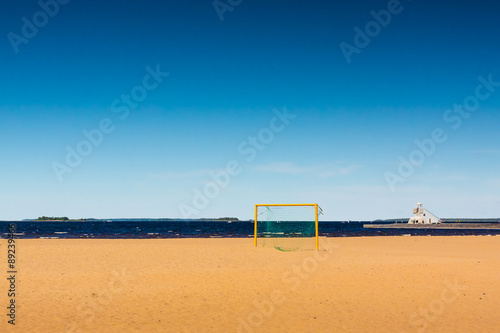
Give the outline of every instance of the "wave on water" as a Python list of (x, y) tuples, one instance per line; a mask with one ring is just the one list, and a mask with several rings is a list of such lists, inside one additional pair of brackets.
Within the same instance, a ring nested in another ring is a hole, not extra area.
[[(253, 237), (254, 225), (251, 221), (230, 222), (200, 221), (150, 221), (138, 221), (115, 221), (69, 222), (38, 222), (34, 221), (10, 222), (0, 222), (0, 238), (7, 238), (10, 223), (16, 223), (16, 229), (15, 238), (40, 239), (68, 238), (119, 239), (182, 238), (248, 238)], [(469, 235), (500, 235), (500, 230), (464, 230), (442, 229), (370, 229), (363, 228), (363, 224), (370, 223), (361, 221), (348, 223), (338, 222), (325, 222), (319, 222), (320, 236), (337, 237), (384, 236), (398, 235), (403, 236), (424, 236)], [(298, 234), (296, 230), (289, 230), (284, 236)]]

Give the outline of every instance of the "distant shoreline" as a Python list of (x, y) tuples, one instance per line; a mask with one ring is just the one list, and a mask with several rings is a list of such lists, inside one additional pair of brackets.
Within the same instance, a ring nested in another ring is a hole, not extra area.
[(195, 219), (157, 218), (159, 219), (151, 218), (114, 218), (108, 219), (104, 218), (102, 219), (91, 218), (86, 219), (49, 219), (51, 220), (46, 219), (42, 220), (36, 219), (10, 220), (0, 220), (0, 222), (151, 222), (174, 222), (178, 221), (187, 222), (193, 221), (194, 222), (253, 222), (253, 220), (226, 219), (208, 218)]
[[(64, 220), (60, 219), (42, 220), (34, 219), (12, 220), (0, 220), (0, 222), (180, 222), (248, 222), (254, 222), (253, 219), (242, 220), (234, 218), (206, 218), (194, 219), (172, 218), (104, 218), (100, 219), (94, 218), (88, 218), (86, 219), (72, 219)], [(364, 220), (338, 220), (334, 221), (320, 220), (319, 223), (324, 222), (355, 223), (379, 224), (387, 224), (391, 223), (404, 224), (408, 222), (408, 218), (398, 218), (396, 219), (386, 219)], [(498, 218), (442, 218), (443, 223), (449, 224), (479, 223), (500, 223), (500, 217)]]

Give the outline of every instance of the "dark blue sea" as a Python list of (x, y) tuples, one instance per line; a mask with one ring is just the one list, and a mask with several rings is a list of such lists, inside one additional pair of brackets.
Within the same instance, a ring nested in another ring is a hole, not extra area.
[[(63, 238), (120, 239), (183, 238), (242, 238), (253, 237), (254, 224), (248, 221), (230, 222), (201, 221), (151, 220), (122, 221), (116, 220), (110, 222), (101, 220), (85, 222), (47, 222), (25, 221), (0, 222), (0, 238), (8, 238), (9, 225), (14, 224), (16, 231), (13, 237), (23, 239), (50, 238)], [(363, 224), (372, 223), (368, 221), (332, 222), (319, 222), (320, 236), (337, 237), (382, 236), (410, 235), (414, 236), (479, 235), (495, 235), (500, 234), (500, 230), (452, 230), (420, 229), (416, 230), (402, 229), (363, 229)]]

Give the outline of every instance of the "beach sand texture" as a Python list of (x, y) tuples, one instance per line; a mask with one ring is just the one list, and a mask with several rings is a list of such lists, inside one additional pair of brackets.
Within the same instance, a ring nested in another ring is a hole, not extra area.
[[(500, 332), (500, 236), (459, 236), (455, 237), (389, 237), (321, 238), (322, 251), (283, 252), (270, 248), (254, 248), (252, 239), (65, 240), (59, 239), (17, 240), (18, 265), (16, 303), (16, 326), (7, 324), (8, 281), (3, 277), (0, 287), (2, 313), (0, 327), (2, 332), (224, 332)], [(0, 239), (0, 248), (3, 258), (7, 256), (6, 239)], [(6, 275), (7, 265), (3, 259), (2, 275)]]

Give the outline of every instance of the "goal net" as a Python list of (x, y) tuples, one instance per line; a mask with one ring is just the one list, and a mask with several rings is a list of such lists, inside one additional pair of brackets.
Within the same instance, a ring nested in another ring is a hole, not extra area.
[(255, 206), (255, 219), (254, 246), (272, 246), (279, 250), (284, 251), (311, 250), (319, 248), (318, 239), (318, 215), (322, 214), (321, 208), (316, 204), (281, 204), (261, 205), (259, 204)]

